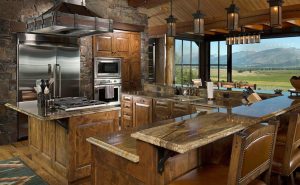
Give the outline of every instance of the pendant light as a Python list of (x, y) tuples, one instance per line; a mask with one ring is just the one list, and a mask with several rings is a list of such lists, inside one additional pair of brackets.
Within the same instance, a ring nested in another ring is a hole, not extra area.
[(170, 37), (175, 37), (176, 33), (176, 21), (177, 19), (173, 16), (172, 12), (173, 14), (172, 10), (173, 12), (173, 0), (170, 0), (171, 13), (170, 16), (166, 19), (167, 23), (167, 36)]
[(227, 27), (229, 31), (234, 31), (238, 30), (239, 24), (239, 8), (234, 4), (234, 0), (232, 0), (232, 4), (227, 8), (226, 7), (227, 13)]
[(273, 28), (281, 28), (282, 26), (282, 4), (285, 2), (282, 0), (268, 0), (270, 12), (270, 26)]
[(194, 33), (200, 35), (204, 36), (202, 35), (206, 34), (203, 32), (205, 32), (204, 27), (204, 17), (205, 15), (201, 13), (200, 8), (200, 0), (198, 0), (198, 8), (197, 12), (193, 14), (194, 20)]

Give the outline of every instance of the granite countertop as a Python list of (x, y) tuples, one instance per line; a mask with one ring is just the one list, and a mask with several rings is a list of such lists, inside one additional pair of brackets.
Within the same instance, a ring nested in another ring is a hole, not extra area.
[(37, 104), (37, 103), (36, 99), (35, 101), (31, 101), (12, 103), (14, 104), (8, 103), (6, 103), (5, 106), (21, 113), (25, 114), (29, 116), (32, 116), (38, 119), (43, 120), (55, 120), (65, 118), (90, 114), (101, 112), (105, 112), (109, 111), (120, 110), (120, 107), (107, 106), (95, 108), (84, 109), (66, 112), (66, 111), (59, 109), (57, 109), (54, 111), (47, 110), (39, 108)]
[[(244, 105), (240, 100), (232, 98), (209, 101), (205, 98), (189, 101), (190, 104), (202, 106), (209, 106), (214, 108), (214, 113), (204, 115), (198, 114), (194, 114), (170, 120), (167, 120), (163, 123), (155, 124), (151, 124), (146, 127), (133, 130), (125, 135), (123, 135), (123, 141), (121, 141), (117, 145), (109, 141), (109, 138), (94, 137), (88, 140), (92, 143), (117, 155), (122, 156), (136, 163), (137, 159), (134, 139), (136, 139), (161, 147), (180, 153), (184, 153), (235, 133), (244, 129), (250, 126), (269, 119), (289, 111), (300, 106), (300, 98), (287, 96), (285, 93), (283, 96), (278, 96), (267, 99), (248, 105)], [(163, 98), (168, 100), (172, 100), (173, 95), (168, 96), (162, 95), (158, 97), (154, 95), (159, 94), (159, 93), (150, 94), (145, 92), (141, 92), (137, 93), (126, 93), (130, 95), (142, 96), (154, 98)], [(121, 136), (116, 136), (117, 140)], [(129, 157), (128, 153), (133, 157)], [(131, 144), (128, 143), (129, 140)]]
[(133, 133), (131, 136), (135, 138), (170, 150), (181, 153), (197, 148), (234, 133), (260, 122), (287, 112), (300, 106), (300, 98), (284, 96), (273, 97), (250, 105), (242, 105), (235, 107), (224, 108), (218, 109), (219, 112), (200, 116), (193, 119), (181, 122), (176, 122), (154, 128), (152, 128)]
[(161, 121), (147, 125), (144, 125), (140, 127), (130, 129), (130, 130), (121, 131), (107, 135), (98, 136), (94, 136), (89, 138), (87, 138), (87, 141), (94, 145), (110, 152), (114, 154), (122, 157), (132, 162), (137, 163), (139, 162), (139, 157), (136, 150), (136, 139), (132, 137), (131, 136), (132, 133), (151, 128), (172, 123), (177, 122), (188, 120), (196, 117), (200, 115), (198, 113), (194, 113), (194, 114), (184, 116), (172, 119)]

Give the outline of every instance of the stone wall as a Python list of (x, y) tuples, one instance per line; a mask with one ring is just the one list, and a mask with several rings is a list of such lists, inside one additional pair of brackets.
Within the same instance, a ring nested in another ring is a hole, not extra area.
[[(53, 0), (2, 0), (0, 3), (0, 145), (6, 143), (11, 142), (16, 140), (16, 122), (16, 113), (5, 108), (4, 104), (8, 102), (15, 102), (17, 94), (16, 91), (16, 69), (17, 65), (16, 48), (16, 41), (14, 33), (15, 27), (25, 21), (29, 17), (36, 16), (41, 14), (53, 6)], [(139, 13), (137, 9), (128, 6), (127, 0), (86, 0), (87, 7), (102, 17), (106, 18), (110, 18), (117, 22), (141, 25), (147, 26), (147, 16)], [(80, 95), (91, 98), (93, 95), (93, 72), (92, 37), (89, 36), (79, 39), (81, 55), (81, 83)], [(141, 59), (142, 63), (142, 69), (143, 79), (147, 78), (147, 70), (148, 60), (147, 53), (148, 33), (147, 35), (147, 28), (143, 34), (142, 32), (142, 55)]]
[(5, 108), (4, 104), (8, 102), (16, 102), (16, 98), (17, 94), (16, 89), (16, 75), (17, 63), (16, 48), (17, 50), (16, 42), (16, 38), (13, 32), (18, 30), (20, 28), (16, 28), (19, 26), (24, 28), (24, 24), (20, 23), (28, 17), (35, 16), (40, 14), (48, 9), (52, 6), (52, 0), (6, 0), (4, 1), (0, 1), (0, 68), (0, 144), (4, 144), (10, 142), (12, 142), (16, 140), (17, 129), (16, 112)]

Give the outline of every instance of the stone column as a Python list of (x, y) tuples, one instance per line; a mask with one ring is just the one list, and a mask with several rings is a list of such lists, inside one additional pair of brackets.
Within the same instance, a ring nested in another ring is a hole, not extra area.
[(173, 37), (166, 37), (166, 57), (165, 74), (165, 84), (168, 85), (173, 85), (174, 77), (174, 66), (175, 48), (175, 38)]

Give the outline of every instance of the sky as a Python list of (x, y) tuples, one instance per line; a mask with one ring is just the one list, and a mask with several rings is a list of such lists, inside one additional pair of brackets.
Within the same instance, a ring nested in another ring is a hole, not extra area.
[[(256, 51), (256, 52), (270, 49), (281, 48), (292, 48), (292, 47), (300, 49), (300, 37), (288, 37), (284, 38), (268, 39), (263, 39), (262, 38), (261, 43), (254, 44), (234, 45), (233, 46), (233, 53), (243, 51)], [(217, 49), (217, 42), (212, 42), (211, 45), (211, 54), (213, 55), (217, 55), (218, 50)], [(221, 48), (220, 53), (222, 55), (226, 55), (226, 45), (225, 41), (222, 41), (220, 44)]]

